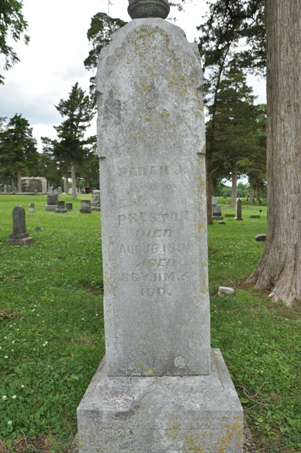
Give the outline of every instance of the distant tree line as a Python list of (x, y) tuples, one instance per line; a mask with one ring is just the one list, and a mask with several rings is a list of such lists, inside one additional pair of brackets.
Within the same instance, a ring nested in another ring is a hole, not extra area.
[(73, 194), (76, 198), (76, 181), (81, 180), (85, 182), (85, 186), (92, 186), (98, 188), (99, 182), (98, 159), (95, 151), (96, 143), (96, 135), (85, 139), (85, 133), (90, 121), (94, 114), (94, 103), (86, 97), (83, 91), (75, 84), (67, 101), (61, 100), (57, 107), (66, 118), (57, 128), (58, 134), (57, 139), (51, 140), (42, 136), (43, 146), (42, 153), (38, 152), (37, 142), (33, 135), (29, 122), (18, 113), (12, 119), (0, 118), (0, 187), (20, 192), (22, 191), (21, 182), (21, 177), (26, 176), (30, 177), (35, 176), (45, 177), (51, 186), (58, 187), (64, 184), (64, 190), (68, 191), (69, 184), (68, 179), (72, 179)]
[[(262, 259), (248, 281), (260, 288), (273, 288), (271, 295), (273, 301), (283, 300), (289, 305), (301, 298), (301, 245), (300, 234), (301, 210), (298, 209), (301, 189), (300, 162), (300, 107), (301, 101), (299, 76), (301, 63), (300, 55), (301, 37), (299, 32), (301, 23), (301, 4), (299, 0), (208, 0), (209, 11), (199, 28), (200, 32), (199, 47), (205, 73), (205, 102), (208, 112), (206, 147), (207, 209), (209, 223), (211, 219), (211, 195), (214, 191), (214, 186), (224, 177), (230, 176), (234, 184), (232, 194), (235, 199), (236, 178), (239, 173), (249, 174), (250, 187), (259, 186), (266, 177), (268, 190), (268, 235)], [(7, 68), (17, 61), (17, 57), (7, 43), (7, 31), (11, 30), (14, 39), (18, 40), (28, 27), (22, 15), (22, 3), (14, 0), (2, 0), (0, 8), (0, 48), (6, 59)], [(85, 63), (87, 68), (95, 70), (100, 50), (109, 43), (112, 32), (125, 24), (119, 19), (114, 19), (103, 13), (98, 13), (92, 20), (87, 36), (93, 47)], [(254, 98), (245, 78), (246, 72), (263, 73), (267, 71), (267, 106), (254, 106)], [(65, 121), (57, 130), (61, 153), (61, 160), (56, 159), (56, 171), (67, 172), (63, 149), (71, 140), (65, 129)], [(22, 154), (14, 170), (9, 169), (8, 157), (3, 158), (3, 146), (9, 146), (2, 134), (0, 145), (2, 149), (2, 162), (7, 162), (1, 172), (15, 172), (15, 179), (29, 159), (22, 160)], [(46, 146), (50, 154), (58, 156), (56, 145), (46, 140)], [(74, 152), (76, 140), (79, 146), (86, 147), (83, 137), (77, 137), (72, 146)], [(172, 3), (181, 8), (186, 0), (176, 0)], [(267, 179), (265, 172), (265, 148), (267, 148)], [(11, 20), (14, 10), (18, 13), (16, 23)], [(68, 161), (75, 163), (78, 157), (74, 154)], [(92, 78), (91, 89), (95, 94), (95, 84)], [(0, 84), (4, 78), (0, 76)]]

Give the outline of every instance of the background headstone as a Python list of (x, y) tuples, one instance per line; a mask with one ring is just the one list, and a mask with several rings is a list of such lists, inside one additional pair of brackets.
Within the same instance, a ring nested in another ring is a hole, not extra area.
[(81, 200), (81, 204), (80, 211), (82, 213), (90, 213), (92, 212), (91, 205), (91, 200)]
[(28, 210), (29, 213), (35, 213), (35, 207), (33, 202), (31, 202), (29, 207)]
[(21, 184), (22, 192), (29, 193), (46, 193), (47, 191), (47, 181), (45, 177), (21, 177)]
[(50, 190), (47, 194), (47, 203), (45, 207), (45, 210), (48, 211), (55, 211), (58, 203), (58, 196), (57, 192), (51, 189)]
[(217, 203), (217, 197), (212, 197), (212, 215), (213, 219), (222, 220), (221, 205), (220, 207)]
[(12, 214), (13, 224), (13, 233), (9, 237), (6, 243), (12, 245), (27, 245), (33, 242), (33, 238), (29, 236), (29, 235), (26, 231), (26, 227), (25, 210), (21, 205), (17, 205), (13, 210)]
[(237, 198), (236, 209), (236, 215), (235, 220), (243, 220), (242, 215), (242, 202), (240, 198), (238, 200)]
[(66, 213), (67, 211), (67, 210), (65, 206), (65, 201), (58, 201), (57, 208), (56, 206), (55, 212), (58, 213)]
[(93, 190), (92, 195), (91, 206), (92, 210), (100, 211), (101, 209), (100, 192), (101, 191)]
[(262, 242), (266, 241), (266, 236), (268, 235), (264, 234), (259, 234), (255, 236), (255, 240), (258, 242)]
[(70, 202), (66, 202), (66, 207), (67, 211), (69, 211), (73, 209), (73, 204)]

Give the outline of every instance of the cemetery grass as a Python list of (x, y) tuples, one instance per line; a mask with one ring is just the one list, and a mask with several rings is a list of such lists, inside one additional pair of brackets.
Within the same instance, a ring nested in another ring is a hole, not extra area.
[[(46, 196), (0, 195), (0, 453), (14, 452), (67, 453), (76, 433), (76, 409), (104, 354), (103, 293), (99, 212), (84, 215), (79, 212), (80, 198), (90, 197), (85, 194), (72, 204), (77, 209), (62, 215), (45, 211)], [(265, 291), (259, 292), (244, 285), (244, 280), (256, 266), (265, 245), (254, 240), (255, 234), (266, 233), (266, 206), (253, 206), (248, 211), (243, 203), (243, 222), (225, 218), (226, 225), (214, 224), (208, 227), (212, 346), (221, 349), (240, 398), (258, 452), (301, 452), (301, 399), (300, 395), (301, 305), (297, 304), (290, 310), (282, 304), (271, 304)], [(12, 230), (12, 209), (17, 204), (22, 204), (26, 211), (31, 201), (35, 203), (35, 214), (26, 214), (27, 232), (35, 239), (31, 246), (10, 246), (5, 243)], [(235, 296), (217, 296), (218, 285), (235, 287)], [(260, 219), (249, 219), (249, 214), (258, 214), (261, 208)], [(226, 208), (227, 200), (219, 199), (219, 204)], [(70, 195), (59, 198), (71, 202)], [(235, 212), (229, 207), (222, 212)]]

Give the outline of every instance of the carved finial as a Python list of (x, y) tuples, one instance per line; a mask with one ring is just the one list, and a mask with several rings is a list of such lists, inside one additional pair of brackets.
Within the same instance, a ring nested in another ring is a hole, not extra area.
[(170, 8), (169, 4), (167, 0), (129, 0), (128, 13), (132, 19), (140, 18), (144, 18), (157, 17), (165, 19), (169, 15)]

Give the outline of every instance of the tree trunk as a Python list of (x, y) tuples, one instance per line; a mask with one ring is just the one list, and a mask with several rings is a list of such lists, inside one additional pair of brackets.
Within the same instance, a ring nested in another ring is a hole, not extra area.
[(216, 197), (217, 195), (217, 179), (215, 178), (213, 178), (212, 183), (212, 196)]
[(271, 293), (272, 301), (276, 302), (280, 300), (291, 306), (294, 301), (301, 299), (301, 214), (300, 205), (301, 183), (301, 82), (300, 78), (301, 70), (301, 0), (266, 0), (267, 58), (267, 168), (268, 194), (268, 232), (263, 255), (257, 267), (247, 281), (259, 288), (273, 288)]
[(231, 203), (231, 207), (235, 209), (236, 209), (237, 197), (237, 175), (238, 171), (237, 168), (237, 164), (238, 163), (234, 162), (232, 164), (232, 184)]
[(260, 201), (260, 183), (256, 183), (256, 199), (259, 203)]
[(68, 180), (68, 176), (65, 176), (64, 179), (64, 192), (67, 193), (68, 193), (69, 189)]
[(207, 153), (206, 156), (206, 188), (207, 208), (207, 221), (208, 225), (209, 225), (213, 224), (212, 215), (212, 183), (211, 179), (212, 167), (212, 157), (211, 153)]
[(21, 175), (21, 171), (19, 170), (17, 170), (17, 176), (18, 192), (20, 192), (21, 194), (22, 190)]
[(72, 200), (76, 200), (77, 199), (76, 182), (76, 168), (75, 163), (73, 160), (71, 163), (71, 170), (72, 188), (72, 194), (71, 196)]
[(214, 90), (214, 99), (212, 107), (212, 124), (210, 129), (209, 136), (206, 140), (207, 144), (206, 149), (206, 180), (207, 214), (207, 224), (213, 224), (212, 215), (212, 170), (213, 172), (212, 158), (214, 147), (215, 134), (216, 116), (217, 98), (221, 81), (221, 79), (224, 69), (226, 60), (229, 50), (229, 45), (221, 59), (220, 59), (217, 73), (216, 82)]
[(254, 203), (254, 182), (252, 177), (250, 175), (249, 177), (250, 193), (250, 205), (253, 205)]

